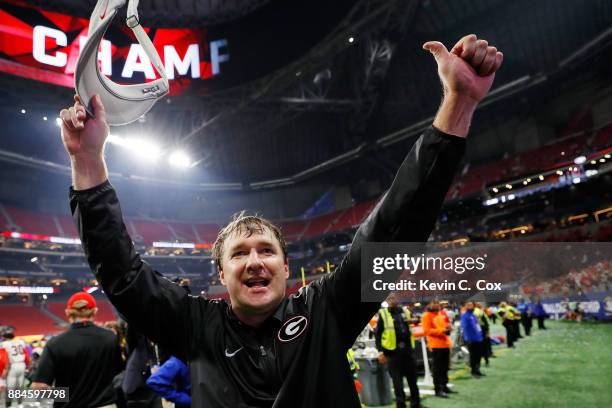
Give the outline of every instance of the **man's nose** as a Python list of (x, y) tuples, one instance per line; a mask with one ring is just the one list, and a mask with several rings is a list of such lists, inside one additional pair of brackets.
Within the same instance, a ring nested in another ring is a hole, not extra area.
[(251, 249), (251, 250), (247, 259), (246, 269), (249, 270), (253, 271), (257, 271), (262, 270), (264, 266), (259, 254), (255, 248)]

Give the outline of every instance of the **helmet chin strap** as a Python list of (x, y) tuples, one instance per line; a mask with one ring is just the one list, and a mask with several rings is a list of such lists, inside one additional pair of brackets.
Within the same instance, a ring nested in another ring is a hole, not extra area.
[(75, 72), (75, 88), (88, 113), (93, 117), (95, 113), (91, 107), (91, 100), (95, 94), (99, 94), (106, 111), (107, 122), (111, 125), (120, 125), (127, 124), (136, 120), (150, 110), (157, 100), (169, 93), (169, 83), (161, 60), (151, 41), (140, 24), (137, 11), (139, 0), (129, 0), (127, 8), (127, 15), (126, 24), (134, 33), (140, 45), (160, 77), (153, 81), (139, 84), (125, 85), (118, 84), (103, 75), (99, 70), (97, 54), (99, 46), (108, 27), (116, 15), (118, 10), (126, 4), (126, 0), (98, 0), (90, 18), (88, 39), (79, 56)]

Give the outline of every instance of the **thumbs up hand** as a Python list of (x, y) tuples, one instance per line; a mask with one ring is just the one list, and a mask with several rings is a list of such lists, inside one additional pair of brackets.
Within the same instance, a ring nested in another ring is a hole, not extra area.
[(438, 66), (438, 73), (442, 82), (446, 96), (453, 95), (470, 98), (476, 103), (480, 102), (488, 93), (492, 85), (496, 73), (503, 61), (503, 54), (494, 47), (489, 45), (486, 40), (478, 39), (473, 33), (460, 39), (450, 52), (442, 43), (435, 41), (428, 42), (423, 45), (423, 49), (430, 51), (433, 55)]

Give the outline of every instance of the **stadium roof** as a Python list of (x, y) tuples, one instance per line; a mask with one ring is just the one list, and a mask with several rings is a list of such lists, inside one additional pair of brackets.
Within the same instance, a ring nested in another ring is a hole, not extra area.
[[(267, 76), (238, 87), (211, 94), (190, 92), (157, 105), (143, 121), (121, 131), (155, 135), (165, 148), (181, 147), (192, 155), (200, 171), (212, 180), (243, 185), (273, 180), (269, 186), (297, 183), (332, 169), (352, 168), (338, 171), (336, 177), (361, 177), (355, 166), (343, 166), (359, 159), (360, 166), (389, 178), (415, 132), (427, 124), (439, 104), (440, 90), (433, 59), (420, 48), (424, 41), (438, 39), (450, 46), (463, 35), (472, 32), (494, 44), (505, 53), (505, 60), (485, 115), (477, 119), (480, 128), (535, 105), (541, 96), (558, 90), (573, 77), (584, 79), (609, 78), (612, 8), (606, 1), (579, 2), (568, 0), (516, 1), (492, 0), (414, 1), (392, 0), (364, 0), (353, 2), (337, 23), (310, 51)], [(195, 26), (220, 24), (257, 13), (274, 16), (275, 10), (282, 11), (281, 1), (248, 1), (142, 0), (142, 16), (165, 26)], [(23, 105), (33, 110), (56, 112), (71, 99), (70, 90), (0, 74), (0, 109), (5, 120)], [(37, 146), (32, 154), (32, 133), (40, 132), (17, 121), (19, 140), (0, 141), (0, 149), (62, 163), (61, 145), (55, 141)], [(28, 1), (34, 4), (86, 17), (96, 1), (61, 0), (56, 2)], [(339, 13), (346, 2), (312, 1), (307, 2), (320, 13)], [(282, 25), (280, 13), (276, 18), (266, 17), (265, 25)], [(506, 147), (500, 142), (500, 152)]]

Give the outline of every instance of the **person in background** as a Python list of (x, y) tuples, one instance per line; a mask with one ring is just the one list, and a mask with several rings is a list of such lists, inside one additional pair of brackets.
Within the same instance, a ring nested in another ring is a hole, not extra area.
[(533, 306), (533, 313), (536, 318), (538, 322), (538, 329), (541, 330), (546, 330), (546, 328), (544, 324), (544, 320), (546, 319), (547, 315), (541, 302), (541, 298), (537, 297), (536, 302)]
[[(2, 376), (5, 378), (7, 389), (19, 389), (24, 388), (25, 376), (27, 368), (30, 364), (30, 357), (26, 349), (26, 344), (23, 340), (15, 339), (14, 331), (6, 331), (2, 336), (4, 341), (0, 344), (0, 348), (5, 351), (7, 358), (6, 360), (8, 364), (5, 370), (6, 374)], [(19, 399), (11, 399), (11, 407), (15, 407), (19, 406)]]
[(468, 301), (465, 305), (465, 310), (461, 317), (461, 326), (465, 343), (468, 346), (471, 372), (472, 376), (476, 378), (481, 377), (485, 375), (480, 371), (480, 362), (482, 355), (483, 334), (476, 315), (474, 313), (474, 302)]
[(505, 302), (501, 302), (498, 308), (497, 314), (502, 319), (502, 324), (506, 330), (506, 341), (509, 348), (513, 348), (516, 340), (514, 326), (514, 322), (515, 318), (513, 308)]
[(150, 377), (153, 367), (160, 363), (159, 359), (156, 353), (155, 345), (143, 335), (134, 329), (133, 325), (128, 325), (127, 332), (127, 355), (126, 368), (123, 377), (121, 387), (128, 408), (162, 408), (161, 398), (146, 384), (146, 380)]
[(387, 298), (388, 307), (380, 308), (376, 336), (376, 345), (379, 352), (378, 361), (382, 364), (388, 364), (389, 373), (392, 379), (397, 408), (406, 408), (406, 396), (404, 391), (403, 380), (406, 376), (410, 390), (410, 404), (411, 408), (421, 407), (420, 396), (417, 381), (417, 364), (413, 353), (415, 341), (410, 328), (412, 317), (407, 307), (402, 307), (396, 294), (391, 292)]
[(512, 309), (513, 317), (512, 321), (515, 335), (515, 341), (523, 338), (520, 328), (521, 324), (521, 319), (522, 319), (520, 311), (517, 309), (517, 305), (516, 302), (508, 302), (509, 307), (513, 308)]
[(526, 336), (530, 336), (531, 329), (533, 317), (532, 313), (532, 309), (529, 304), (522, 300), (521, 300), (517, 308), (520, 313), (521, 319), (520, 321), (523, 326), (524, 330)]
[(422, 325), (424, 333), (427, 339), (427, 345), (433, 356), (433, 376), (435, 395), (442, 398), (448, 398), (448, 394), (455, 393), (448, 386), (448, 372), (450, 368), (450, 350), (452, 346), (452, 342), (450, 337), (451, 329), (451, 325), (446, 315), (441, 312), (439, 302), (433, 301), (427, 307), (425, 312), (422, 317)]
[(184, 362), (172, 355), (168, 360), (156, 369), (146, 381), (147, 386), (151, 388), (158, 395), (166, 400), (174, 403), (176, 408), (186, 408), (191, 407), (191, 386), (189, 368)]
[(65, 387), (69, 389), (70, 398), (69, 402), (55, 402), (54, 407), (76, 408), (89, 407), (115, 407), (116, 396), (112, 386), (113, 377), (119, 373), (123, 367), (123, 362), (117, 338), (112, 331), (96, 326), (94, 322), (97, 311), (96, 302), (90, 293), (78, 292), (71, 296), (68, 301), (65, 312), (71, 325), (67, 331), (49, 340), (44, 349), (39, 361), (38, 367), (33, 378), (32, 389), (46, 389), (52, 386), (57, 387)]
[(492, 354), (492, 351), (490, 337), (490, 323), (487, 315), (484, 310), (481, 303), (477, 302), (475, 303), (474, 314), (476, 315), (483, 334), (482, 357), (484, 358), (486, 366), (489, 366), (489, 358)]

